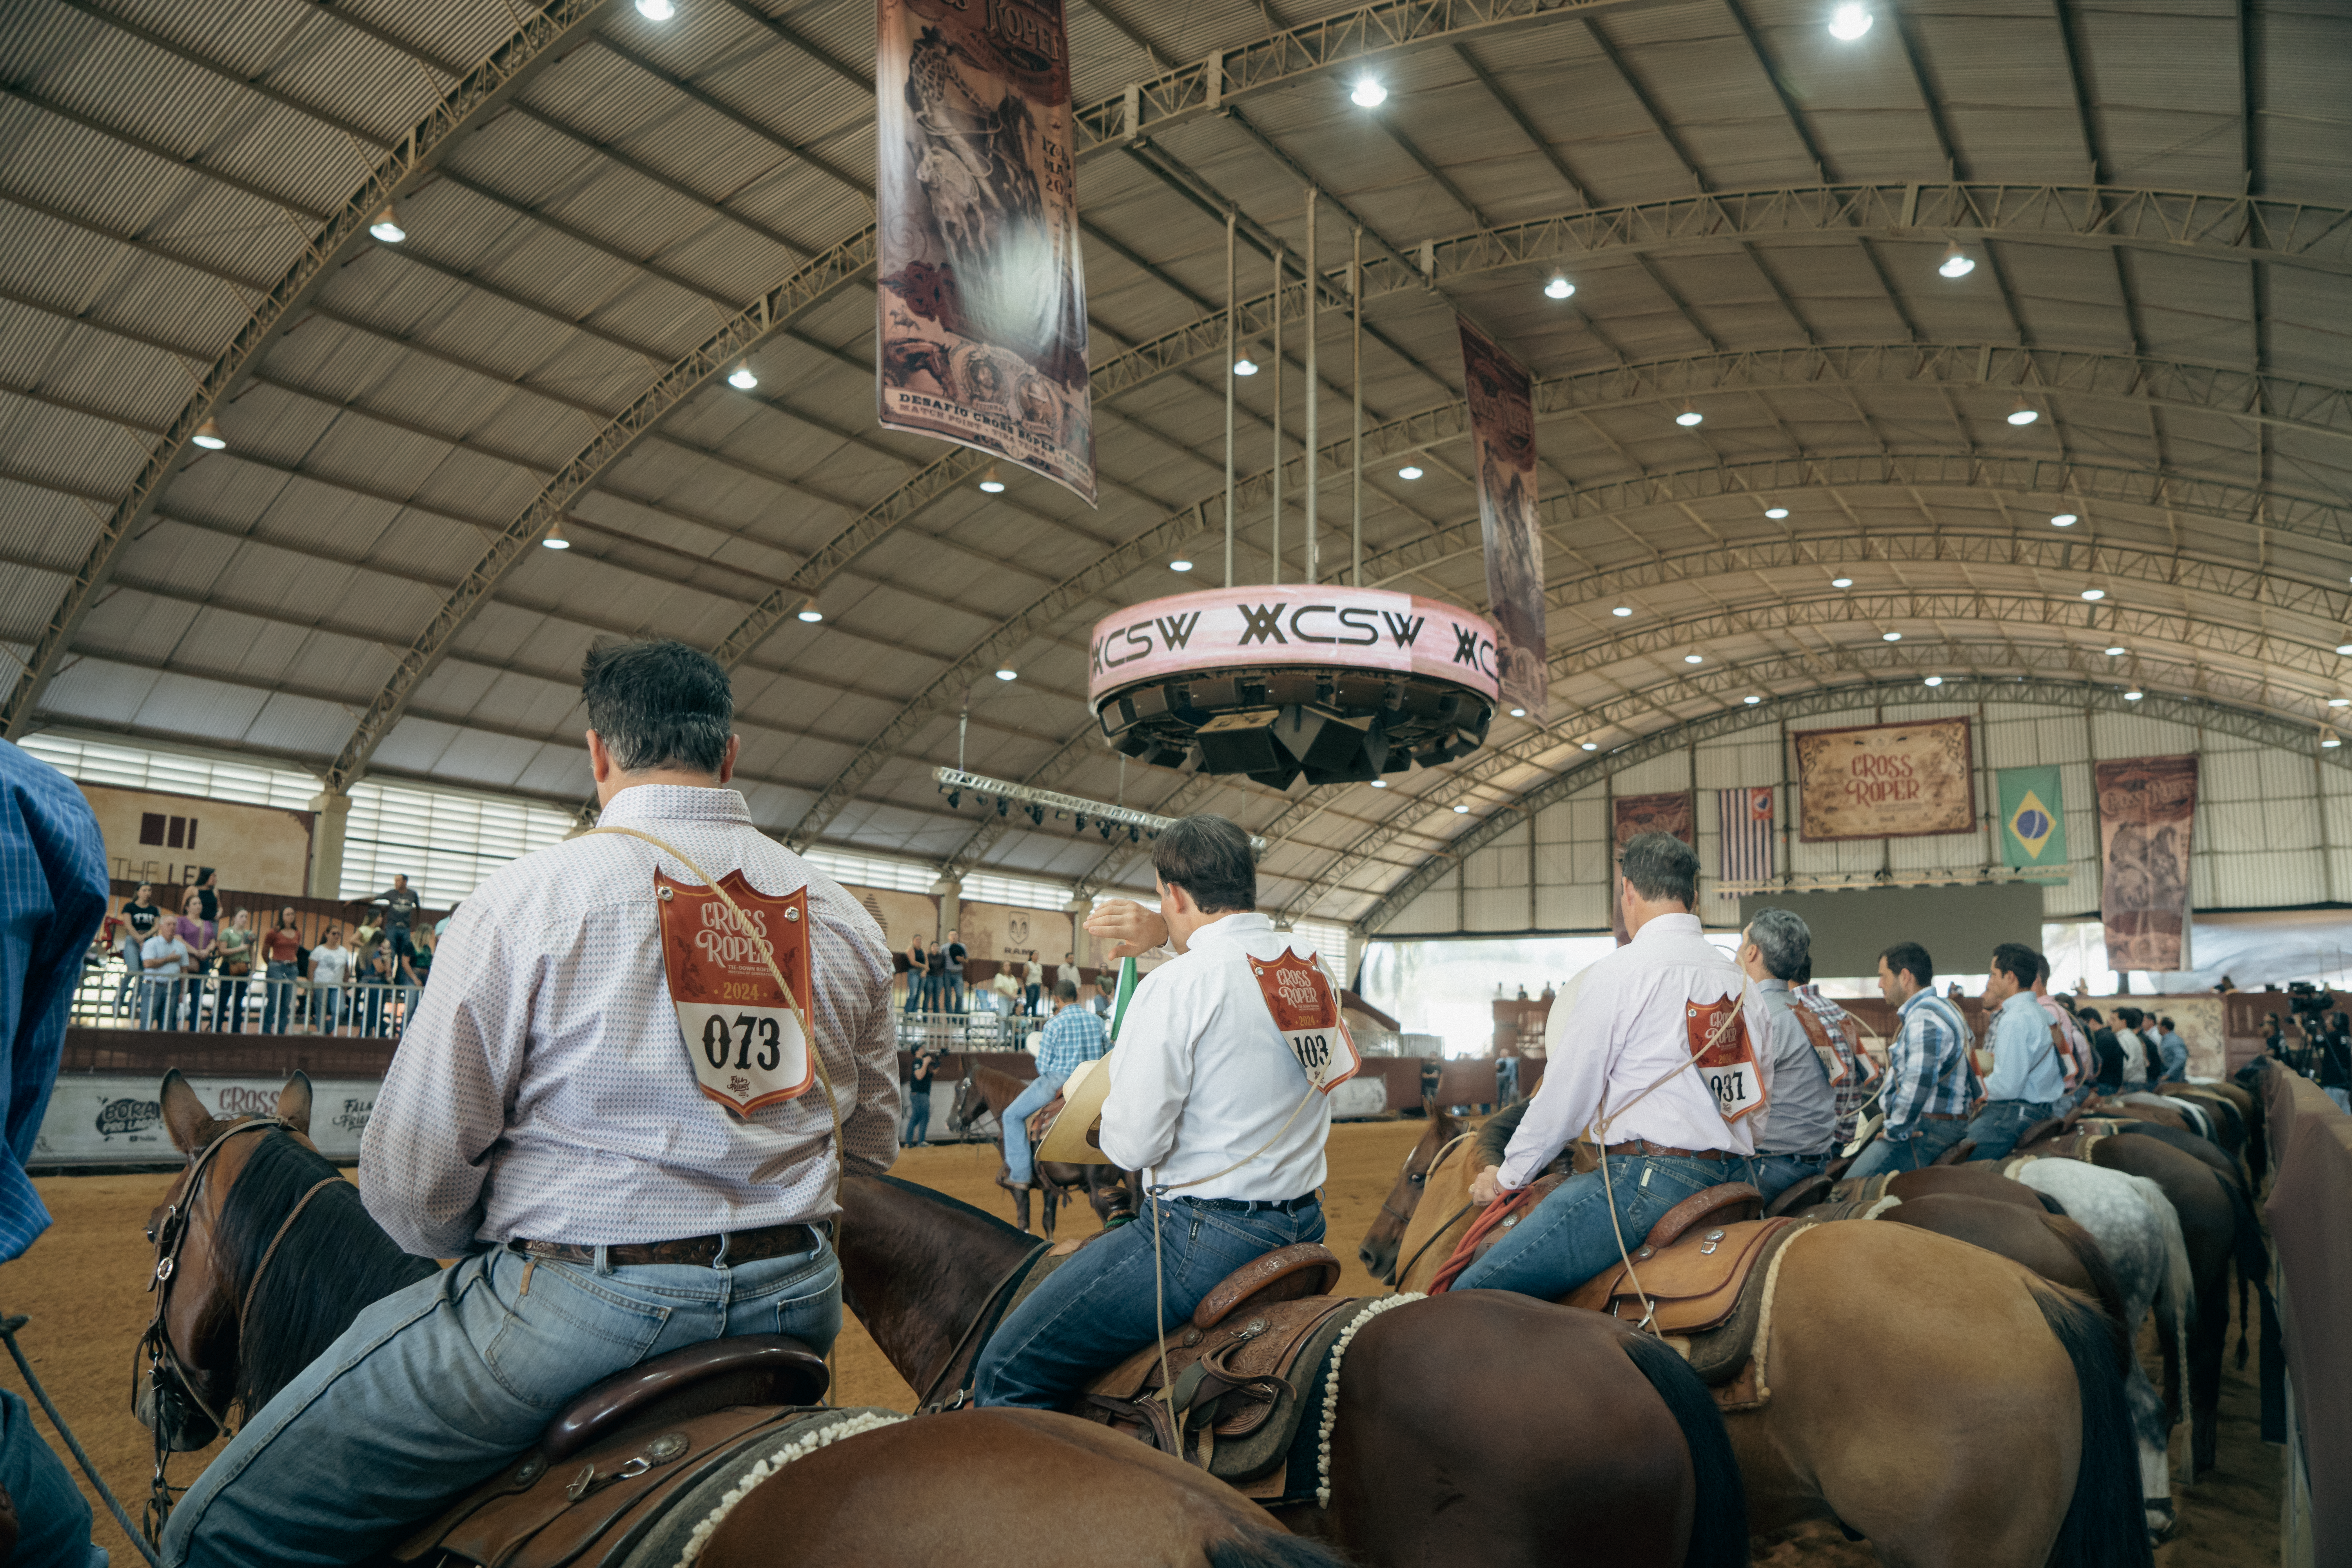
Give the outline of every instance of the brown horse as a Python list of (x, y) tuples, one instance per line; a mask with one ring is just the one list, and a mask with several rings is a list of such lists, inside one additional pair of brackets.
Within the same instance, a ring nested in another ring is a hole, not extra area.
[[(1725, 1417), (1746, 1485), (1748, 1529), (1759, 1536), (1824, 1516), (1871, 1542), (1883, 1563), (1912, 1568), (2042, 1568), (2050, 1563), (2116, 1568), (2151, 1562), (2114, 1327), (2096, 1305), (2002, 1257), (1906, 1226), (1824, 1224), (1799, 1235), (1780, 1254), (1765, 1345), (1771, 1396), (1763, 1408)], [(1366, 1247), (1402, 1256), (1398, 1289), (1423, 1289), (1446, 1260), (1475, 1212), (1467, 1190), (1483, 1152), (1455, 1127), (1436, 1120), (1422, 1140), (1429, 1163), (1409, 1161), (1385, 1208), (1410, 1216), (1391, 1242), (1384, 1212)]]
[[(1342, 1568), (1322, 1547), (1287, 1536), (1264, 1510), (1188, 1467), (1093, 1424), (1042, 1411), (974, 1411), (875, 1427), (816, 1450), (754, 1487), (712, 1535), (698, 1559), (715, 1567), (809, 1568), (849, 1563), (882, 1568), (935, 1568), (942, 1560), (941, 1520), (955, 1521), (952, 1560), (991, 1568)], [(367, 1215), (356, 1192), (307, 1138), (311, 1087), (299, 1072), (279, 1095), (274, 1120), (213, 1121), (176, 1070), (164, 1077), (161, 1098), (171, 1139), (191, 1159), (150, 1221), (151, 1240), (182, 1225), (162, 1321), (171, 1360), (154, 1384), (142, 1375), (141, 1414), (174, 1449), (201, 1448), (217, 1434), (210, 1416), (257, 1411), (373, 1300), (437, 1268), (433, 1261), (405, 1256)], [(257, 1238), (277, 1241), (265, 1288), (257, 1289)], [(453, 1494), (479, 1478), (453, 1476)]]
[[(1364, 1321), (1343, 1357), (1329, 1465), (1330, 1503), (1278, 1510), (1276, 1515), (1299, 1532), (1325, 1537), (1368, 1568), (1391, 1564), (1534, 1565), (1590, 1559), (1619, 1565), (1692, 1568), (1747, 1562), (1737, 1471), (1712, 1400), (1677, 1355), (1608, 1317), (1483, 1291), (1412, 1302)], [(940, 1399), (973, 1326), (1036, 1243), (1001, 1220), (929, 1189), (892, 1178), (849, 1175), (842, 1183), (845, 1300), (898, 1370), (924, 1398)]]
[[(1055, 1238), (1057, 1208), (1065, 1194), (1084, 1194), (1101, 1223), (1108, 1226), (1115, 1215), (1132, 1218), (1137, 1209), (1129, 1174), (1110, 1166), (1033, 1160), (1036, 1190), (1042, 1207), (1042, 1234), (1048, 1242)], [(1003, 1113), (1031, 1083), (999, 1069), (983, 1066), (971, 1068), (959, 1084), (950, 1120), (950, 1128), (962, 1134), (986, 1111), (999, 1119), (994, 1141), (1003, 1157)], [(1030, 1188), (1012, 1186), (1008, 1167), (1001, 1163), (996, 1181), (1012, 1194), (1017, 1226), (1025, 1233), (1030, 1229)]]

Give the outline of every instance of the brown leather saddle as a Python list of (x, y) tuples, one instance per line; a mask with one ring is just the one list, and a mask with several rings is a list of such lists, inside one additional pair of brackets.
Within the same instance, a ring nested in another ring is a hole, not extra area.
[(1041, 1145), (1047, 1132), (1065, 1107), (1066, 1097), (1057, 1092), (1049, 1102), (1030, 1114), (1025, 1121), (1026, 1131), (1033, 1152)]
[(436, 1568), (585, 1568), (619, 1564), (661, 1529), (666, 1519), (706, 1490), (723, 1492), (757, 1458), (774, 1451), (794, 1428), (849, 1414), (819, 1407), (830, 1378), (822, 1356), (797, 1340), (779, 1335), (748, 1335), (705, 1342), (652, 1359), (580, 1394), (547, 1425), (537, 1446), (462, 1497), (393, 1550), (394, 1561)]

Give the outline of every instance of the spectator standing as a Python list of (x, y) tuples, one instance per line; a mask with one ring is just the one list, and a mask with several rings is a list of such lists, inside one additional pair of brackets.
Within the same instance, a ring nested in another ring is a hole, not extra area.
[(947, 990), (945, 1010), (951, 1013), (965, 1012), (964, 976), (968, 950), (961, 942), (959, 931), (950, 928), (944, 952)]
[(198, 918), (216, 928), (220, 919), (220, 909), (217, 873), (214, 868), (200, 868), (194, 887), (198, 905)]
[(1082, 1063), (1102, 1058), (1108, 1049), (1103, 1024), (1097, 1016), (1076, 1005), (1076, 988), (1073, 982), (1056, 981), (1052, 1016), (1045, 1026), (1037, 1059), (1037, 1079), (1016, 1098), (1001, 1117), (1008, 1183), (1016, 1190), (1034, 1184), (1034, 1162), (1026, 1128), (1027, 1118), (1051, 1102), (1073, 1071)]
[(351, 1017), (354, 1036), (371, 1038), (382, 1037), (385, 1034), (384, 1022), (392, 976), (389, 965), (394, 957), (388, 942), (382, 942), (358, 954)]
[(217, 1031), (241, 1033), (256, 948), (249, 910), (240, 910), (220, 929), (217, 942), (222, 980), (217, 994), (214, 1026)]
[(1980, 1106), (1968, 1125), (1966, 1136), (1976, 1142), (1975, 1158), (1996, 1161), (2008, 1155), (2025, 1128), (2057, 1115), (2065, 1085), (2058, 1037), (2032, 987), (2040, 972), (2040, 955), (2021, 943), (2001, 943), (1994, 950), (1983, 999), (1989, 1016), (1987, 1040), (1994, 1059)]
[(372, 953), (383, 936), (381, 916), (372, 910), (364, 913), (357, 926), (350, 930), (351, 945), (359, 955)]
[(430, 931), (419, 931), (413, 933), (411, 940), (412, 952), (401, 960), (407, 987), (404, 997), (403, 1016), (403, 1032), (415, 1016), (435, 958), (436, 942)]
[(1053, 977), (1057, 988), (1060, 982), (1066, 979), (1075, 987), (1080, 984), (1082, 978), (1079, 968), (1075, 960), (1075, 952), (1066, 952), (1064, 959), (1056, 967)]
[(1889, 1081), (1884, 1097), (1885, 1121), (1875, 1142), (1864, 1149), (1845, 1174), (1856, 1178), (1927, 1167), (1961, 1139), (1978, 1085), (1969, 1055), (1973, 1037), (1964, 1018), (1948, 998), (1933, 992), (1933, 960), (1920, 943), (1906, 942), (1886, 949), (1878, 961), (1880, 987), (1885, 999), (1897, 1005), (1899, 1026), (1889, 1050)]
[(2125, 1069), (2124, 1052), (2115, 1031), (2107, 1026), (2100, 1011), (2084, 1007), (2077, 1016), (2089, 1036), (2098, 1068), (2092, 1086), (2096, 1093), (2110, 1094), (2121, 1091)]
[(205, 978), (215, 967), (216, 927), (201, 914), (204, 901), (202, 889), (192, 886), (184, 892), (179, 921), (179, 933), (190, 950), (191, 959), (184, 983), (185, 1000), (185, 1027), (193, 1030), (201, 1027), (201, 1009), (207, 986)]
[(945, 947), (935, 942), (927, 945), (924, 1012), (936, 1013), (945, 1011), (947, 985), (947, 957)]
[(910, 1015), (919, 1012), (927, 983), (928, 964), (926, 943), (919, 938), (911, 942), (907, 952), (907, 991), (904, 1013)]
[(330, 928), (319, 946), (311, 950), (310, 961), (313, 999), (318, 1008), (317, 1033), (330, 1037), (338, 1033), (343, 992), (353, 977), (358, 952), (351, 944), (351, 933)]
[(366, 902), (383, 906), (382, 915), (373, 917), (380, 925), (395, 958), (405, 957), (412, 949), (412, 928), (415, 916), (422, 907), (419, 896), (409, 888), (408, 879), (404, 874), (394, 874), (392, 887)]
[(299, 978), (301, 948), (298, 914), (293, 906), (282, 906), (271, 929), (263, 935), (261, 946), (268, 981), (262, 1028), (264, 1033), (286, 1034), (297, 1005), (295, 982)]
[(909, 1110), (907, 1133), (901, 1143), (902, 1148), (921, 1147), (928, 1143), (928, 1131), (931, 1120), (931, 1093), (938, 1064), (942, 1053), (937, 1042), (926, 1039), (915, 1048), (908, 1074), (908, 1097)]
[(126, 967), (123, 984), (116, 999), (115, 1013), (121, 1016), (140, 984), (143, 971), (142, 951), (145, 940), (154, 932), (162, 912), (153, 900), (152, 884), (142, 881), (122, 909), (123, 934), (121, 938), (121, 955)]
[(1098, 1017), (1108, 1018), (1110, 1012), (1111, 1003), (1103, 981), (1098, 977), (1087, 984), (1086, 1007)]
[[(2185, 1081), (2188, 1060), (2188, 1047), (2169, 1016), (2159, 1018), (2160, 1028), (2158, 1042), (2163, 1081)], [(2339, 1013), (2334, 1016), (2336, 1026), (2341, 1030), (2346, 1016)]]
[(1042, 1016), (1044, 969), (1034, 948), (1030, 951), (1023, 967), (1024, 1009), (1027, 1015), (1034, 1017)]
[(176, 921), (159, 922), (155, 933), (148, 938), (142, 949), (144, 994), (142, 1011), (142, 1026), (151, 1029), (176, 1029), (180, 994), (194, 957)]

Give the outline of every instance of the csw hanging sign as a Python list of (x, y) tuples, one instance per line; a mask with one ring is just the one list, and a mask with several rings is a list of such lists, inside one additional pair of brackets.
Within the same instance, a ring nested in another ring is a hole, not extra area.
[(1799, 775), (1801, 837), (1810, 842), (1971, 832), (1976, 826), (1969, 720), (1960, 718), (1923, 722), (1802, 731), (1794, 734)]

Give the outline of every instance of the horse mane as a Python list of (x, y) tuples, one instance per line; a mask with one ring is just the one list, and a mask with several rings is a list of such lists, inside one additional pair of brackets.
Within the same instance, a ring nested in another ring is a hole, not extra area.
[[(1005, 1104), (1027, 1088), (1031, 1080), (1024, 1079), (1001, 1068), (975, 1063), (970, 1070), (975, 1085), (990, 1101), (992, 1111), (994, 1108), (998, 1090), (1009, 1089), (1012, 1092), (1005, 1097)], [(992, 1079), (995, 1087), (990, 1087)]]
[(415, 1280), (437, 1272), (437, 1263), (404, 1254), (367, 1214), (356, 1186), (340, 1179), (316, 1192), (295, 1224), (279, 1234), (288, 1215), (315, 1184), (340, 1174), (334, 1163), (284, 1131), (264, 1132), (224, 1201), (217, 1243), (218, 1264), (235, 1310), (241, 1310), (273, 1239), (278, 1245), (247, 1313), (231, 1397), (250, 1417), (332, 1342), (365, 1307)]
[(887, 1174), (879, 1174), (872, 1178), (938, 1206), (951, 1210), (982, 1223), (994, 1231), (1026, 1240), (1033, 1240), (1015, 1226), (998, 1217), (937, 1189)]
[(1470, 1169), (1476, 1171), (1502, 1163), (1509, 1143), (1531, 1105), (1531, 1100), (1524, 1100), (1498, 1110), (1480, 1127), (1472, 1142), (1473, 1160)]

